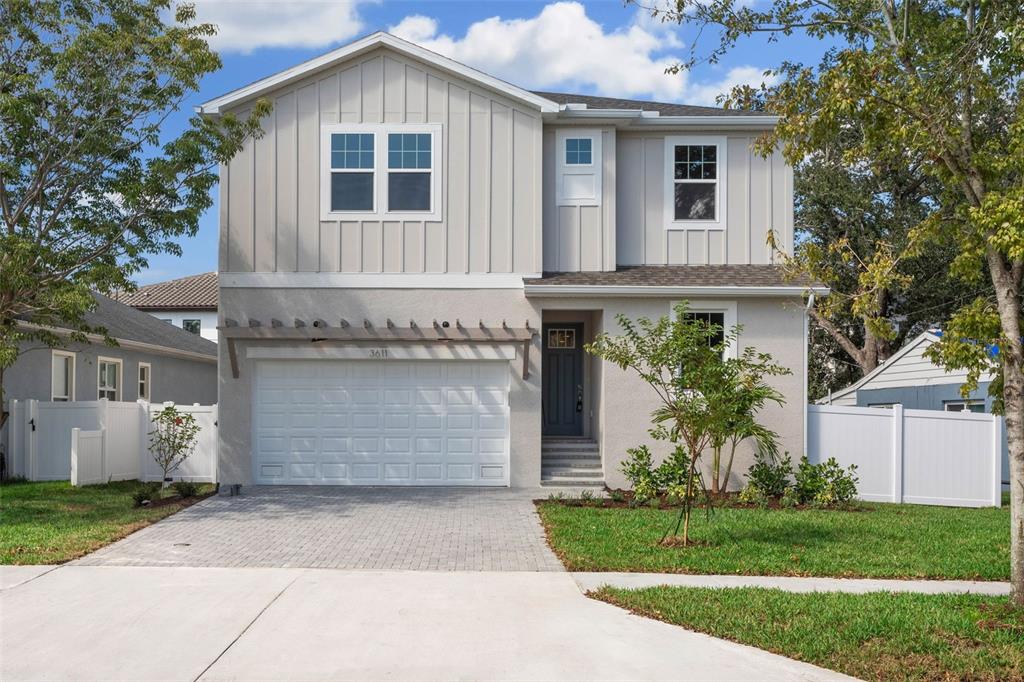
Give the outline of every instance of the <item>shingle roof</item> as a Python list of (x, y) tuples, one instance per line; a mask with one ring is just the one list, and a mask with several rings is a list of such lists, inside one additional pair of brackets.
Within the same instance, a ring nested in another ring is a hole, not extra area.
[(97, 304), (95, 309), (84, 316), (85, 323), (91, 327), (103, 327), (111, 337), (128, 341), (133, 341), (160, 346), (170, 349), (203, 354), (215, 358), (217, 354), (217, 345), (197, 334), (193, 334), (144, 312), (118, 302), (99, 294), (93, 293)]
[(764, 116), (765, 112), (757, 111), (741, 110), (673, 103), (667, 103), (563, 93), (540, 91), (534, 91), (534, 93), (562, 105), (571, 103), (584, 104), (590, 109), (617, 109), (655, 111), (665, 116)]
[(193, 310), (205, 309), (216, 310), (218, 305), (218, 281), (216, 272), (208, 272), (141, 287), (132, 294), (126, 294), (118, 297), (118, 301), (136, 308), (144, 309)]
[(645, 265), (641, 266), (624, 266), (608, 272), (576, 272), (544, 273), (541, 278), (527, 280), (526, 285), (609, 286), (720, 287), (725, 286), (748, 287), (794, 287), (807, 286), (806, 282), (795, 282), (786, 278), (782, 267), (774, 265)]

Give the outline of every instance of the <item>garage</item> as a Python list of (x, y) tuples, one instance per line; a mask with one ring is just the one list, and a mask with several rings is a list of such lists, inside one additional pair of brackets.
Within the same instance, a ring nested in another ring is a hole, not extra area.
[(426, 485), (505, 486), (509, 484), (509, 362), (462, 360), (324, 360), (262, 360), (256, 363), (253, 405), (253, 478), (261, 484), (352, 485)]

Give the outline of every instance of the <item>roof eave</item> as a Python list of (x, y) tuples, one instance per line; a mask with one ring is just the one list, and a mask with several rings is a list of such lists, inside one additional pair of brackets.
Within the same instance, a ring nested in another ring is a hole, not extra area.
[[(128, 339), (116, 337), (111, 337), (118, 345), (117, 347), (190, 360), (212, 363), (217, 363), (216, 350), (209, 354)], [(79, 332), (59, 327), (45, 327), (31, 322), (19, 321), (18, 325), (28, 329), (44, 329), (59, 336), (68, 337)], [(93, 333), (82, 333), (90, 343), (105, 343), (105, 336)]]
[(636, 109), (568, 109), (564, 108), (551, 114), (548, 118), (563, 121), (600, 121), (622, 123), (631, 126), (648, 128), (653, 127), (717, 127), (761, 129), (774, 127), (779, 122), (779, 117), (770, 115), (757, 116), (749, 115), (715, 115), (665, 116), (654, 112)]
[(219, 116), (227, 109), (257, 98), (274, 89), (288, 85), (332, 66), (341, 60), (354, 57), (379, 47), (384, 46), (411, 57), (427, 62), (439, 69), (491, 88), (510, 98), (532, 106), (544, 113), (557, 112), (559, 108), (557, 103), (419, 46), (384, 32), (376, 32), (334, 50), (203, 103), (195, 108), (198, 114), (210, 116)]
[(784, 286), (677, 286), (651, 285), (579, 285), (557, 284), (532, 284), (526, 281), (525, 294), (529, 297), (594, 297), (603, 296), (626, 297), (641, 297), (660, 296), (664, 297), (685, 296), (773, 297), (801, 296), (810, 293), (820, 296), (828, 295), (830, 289), (826, 287)]

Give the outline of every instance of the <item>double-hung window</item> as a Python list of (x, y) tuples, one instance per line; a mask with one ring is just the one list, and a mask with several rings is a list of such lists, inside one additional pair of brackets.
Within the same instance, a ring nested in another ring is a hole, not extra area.
[[(725, 340), (725, 336), (737, 326), (737, 306), (735, 301), (718, 301), (710, 299), (705, 300), (691, 300), (687, 302), (687, 308), (686, 319), (698, 320), (715, 327), (715, 333), (709, 337), (709, 345), (719, 345)], [(723, 358), (737, 358), (737, 342), (734, 338), (732, 343), (723, 350)], [(671, 310), (675, 311), (675, 305), (679, 302), (673, 302)]]
[(152, 370), (150, 364), (140, 362), (138, 366), (138, 398), (142, 400), (151, 401), (151, 396)]
[(666, 224), (669, 229), (724, 229), (726, 204), (725, 177), (726, 140), (721, 137), (691, 136), (671, 136), (666, 138), (665, 165)]
[(106, 399), (112, 401), (119, 401), (121, 393), (122, 361), (118, 359), (104, 358), (102, 357), (98, 359), (98, 370), (97, 395), (98, 399)]
[(53, 350), (51, 360), (51, 401), (74, 401), (75, 370), (75, 357), (74, 353)]
[(436, 221), (441, 219), (441, 126), (436, 124), (330, 124), (322, 127), (321, 219), (328, 220), (408, 220)]

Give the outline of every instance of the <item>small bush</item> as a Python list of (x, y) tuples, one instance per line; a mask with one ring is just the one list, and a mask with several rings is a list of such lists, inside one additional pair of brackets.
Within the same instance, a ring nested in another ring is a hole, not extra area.
[(656, 509), (661, 507), (661, 500), (657, 497), (653, 497), (646, 501), (646, 504), (648, 507)]
[(740, 493), (739, 498), (740, 502), (747, 504), (753, 504), (762, 507), (767, 507), (769, 502), (769, 498), (755, 483), (748, 483)]
[(624, 492), (620, 490), (614, 490), (610, 492), (610, 497), (613, 502), (617, 503), (621, 503), (626, 500), (626, 496)]
[(670, 497), (681, 498), (685, 497), (689, 466), (689, 458), (685, 449), (678, 445), (663, 461), (655, 471), (655, 483), (659, 491), (665, 491)]
[(146, 503), (152, 501), (160, 488), (160, 484), (156, 483), (143, 483), (132, 495), (133, 505), (136, 507), (141, 507)]
[(649, 448), (645, 445), (627, 450), (627, 459), (622, 462), (621, 467), (622, 472), (630, 483), (634, 494), (634, 502), (639, 505), (656, 496), (659, 490), (658, 481), (653, 466), (653, 458)]
[(200, 486), (197, 482), (181, 480), (174, 483), (172, 485), (178, 495), (184, 498), (194, 497), (200, 492)]
[(746, 476), (750, 485), (754, 486), (764, 495), (768, 497), (781, 497), (791, 484), (790, 478), (793, 474), (791, 459), (787, 452), (784, 458), (777, 459), (760, 451), (755, 456), (755, 462), (750, 468)]
[(847, 469), (843, 469), (833, 457), (824, 462), (812, 465), (805, 455), (801, 460), (795, 474), (795, 494), (801, 503), (824, 507), (848, 503), (857, 495), (856, 483), (858, 479), (856, 475), (856, 466), (852, 465)]
[(788, 486), (779, 500), (780, 506), (784, 508), (793, 508), (799, 505), (799, 499), (794, 488)]

